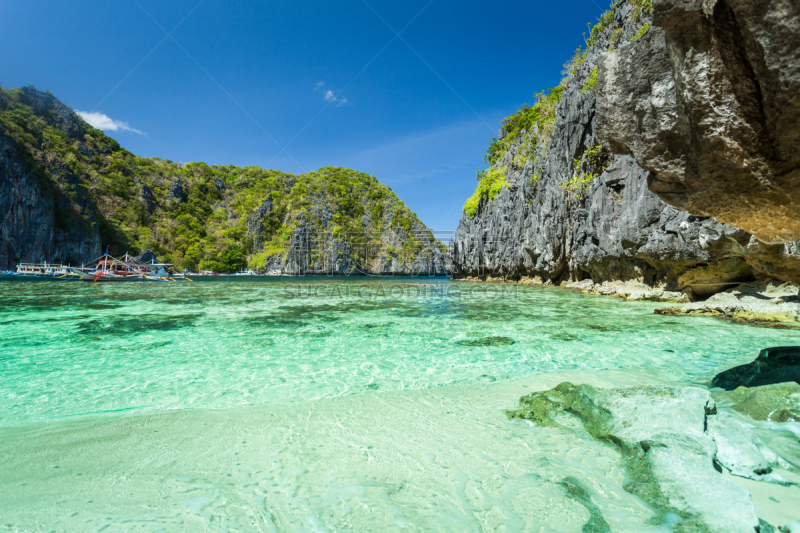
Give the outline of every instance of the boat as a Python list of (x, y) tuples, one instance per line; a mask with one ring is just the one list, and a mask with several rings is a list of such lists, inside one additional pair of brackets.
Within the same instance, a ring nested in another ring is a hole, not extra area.
[(191, 281), (183, 275), (170, 273), (168, 267), (173, 265), (166, 263), (143, 263), (126, 253), (122, 258), (116, 258), (107, 254), (98, 259), (96, 268), (87, 271), (75, 268), (70, 268), (69, 273), (76, 276), (82, 281), (91, 282), (119, 282), (142, 281), (168, 282)]
[(21, 276), (46, 277), (64, 277), (70, 275), (70, 266), (59, 264), (49, 264), (46, 262), (40, 264), (30, 263), (22, 263), (18, 265), (15, 272), (9, 272), (9, 274)]
[(17, 271), (13, 273), (23, 276), (62, 276), (69, 273), (69, 267), (65, 265), (60, 265), (48, 264), (45, 262), (41, 264), (31, 263), (20, 263), (17, 267)]
[(190, 272), (190, 275), (199, 276), (215, 276), (219, 275), (216, 272), (208, 270), (202, 270), (192, 274)]

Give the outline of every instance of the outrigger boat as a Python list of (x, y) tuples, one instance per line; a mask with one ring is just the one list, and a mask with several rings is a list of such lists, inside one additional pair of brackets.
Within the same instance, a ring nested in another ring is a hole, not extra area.
[(22, 263), (17, 266), (16, 272), (8, 272), (8, 274), (20, 276), (45, 277), (64, 277), (69, 276), (71, 267), (61, 264), (49, 264), (45, 262), (41, 264), (27, 263)]
[(89, 282), (151, 281), (164, 282), (192, 281), (184, 276), (168, 273), (167, 268), (172, 264), (162, 263), (143, 263), (127, 254), (122, 258), (115, 258), (107, 254), (100, 258), (95, 269), (87, 272), (80, 269), (70, 268), (69, 273), (77, 276), (80, 280)]

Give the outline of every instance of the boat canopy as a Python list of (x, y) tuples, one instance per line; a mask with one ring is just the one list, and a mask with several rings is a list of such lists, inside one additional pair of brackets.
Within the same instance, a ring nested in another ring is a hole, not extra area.
[(97, 264), (96, 271), (112, 271), (116, 273), (129, 273), (143, 275), (145, 274), (155, 276), (168, 276), (168, 267), (174, 265), (167, 263), (157, 263), (154, 261), (147, 263), (140, 261), (126, 253), (122, 258), (113, 257), (107, 254), (93, 261)]

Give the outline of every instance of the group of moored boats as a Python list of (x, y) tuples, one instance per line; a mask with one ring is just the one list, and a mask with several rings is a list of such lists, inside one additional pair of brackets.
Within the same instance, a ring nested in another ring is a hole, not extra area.
[(22, 263), (18, 265), (16, 271), (3, 272), (2, 275), (35, 278), (47, 278), (65, 280), (79, 280), (89, 282), (112, 282), (137, 281), (170, 282), (193, 281), (182, 274), (176, 274), (170, 271), (171, 264), (150, 262), (146, 264), (127, 254), (122, 258), (116, 258), (107, 254), (91, 262), (91, 267), (76, 267), (60, 264), (40, 264)]

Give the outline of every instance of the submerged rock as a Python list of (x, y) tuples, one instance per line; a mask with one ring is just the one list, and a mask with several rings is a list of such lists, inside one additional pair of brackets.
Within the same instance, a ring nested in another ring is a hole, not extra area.
[(578, 417), (589, 435), (613, 444), (622, 452), (628, 472), (633, 481), (625, 488), (665, 513), (676, 513), (682, 519), (674, 527), (674, 531), (753, 532), (759, 526), (759, 520), (747, 490), (722, 476), (714, 467), (717, 450), (715, 440), (707, 431), (709, 417), (716, 414), (716, 406), (707, 390), (691, 387), (645, 387), (599, 390), (587, 385), (576, 386), (570, 383), (562, 383), (554, 389), (520, 398), (520, 409), (508, 412), (508, 417), (532, 420), (541, 425), (559, 425), (556, 420), (559, 412), (568, 412)]
[(789, 464), (782, 460), (757, 437), (751, 428), (728, 413), (721, 413), (708, 419), (708, 431), (713, 437), (717, 446), (716, 460), (734, 475), (751, 479), (784, 485), (793, 485), (791, 481), (773, 472), (771, 467), (789, 468)]
[(758, 533), (774, 533), (777, 531), (776, 530), (772, 525), (765, 521), (760, 519), (759, 522), (759, 526)]
[(591, 499), (590, 492), (580, 481), (573, 477), (569, 477), (564, 479), (561, 484), (566, 489), (568, 497), (574, 500), (586, 508), (590, 515), (589, 520), (582, 526), (582, 533), (610, 533), (611, 529), (608, 523), (604, 518), (600, 509)]
[(788, 382), (751, 388), (743, 386), (737, 388), (731, 392), (724, 393), (723, 398), (732, 403), (732, 408), (751, 417), (755, 420), (765, 420), (777, 422), (800, 421), (800, 384), (793, 382)]
[(505, 346), (514, 344), (514, 340), (507, 337), (495, 336), (485, 337), (486, 338), (458, 341), (457, 344), (465, 346)]
[(733, 390), (741, 386), (753, 387), (793, 381), (800, 384), (800, 346), (769, 348), (761, 351), (758, 356), (753, 362), (735, 367), (718, 374), (712, 379), (712, 386), (722, 388), (726, 390)]

